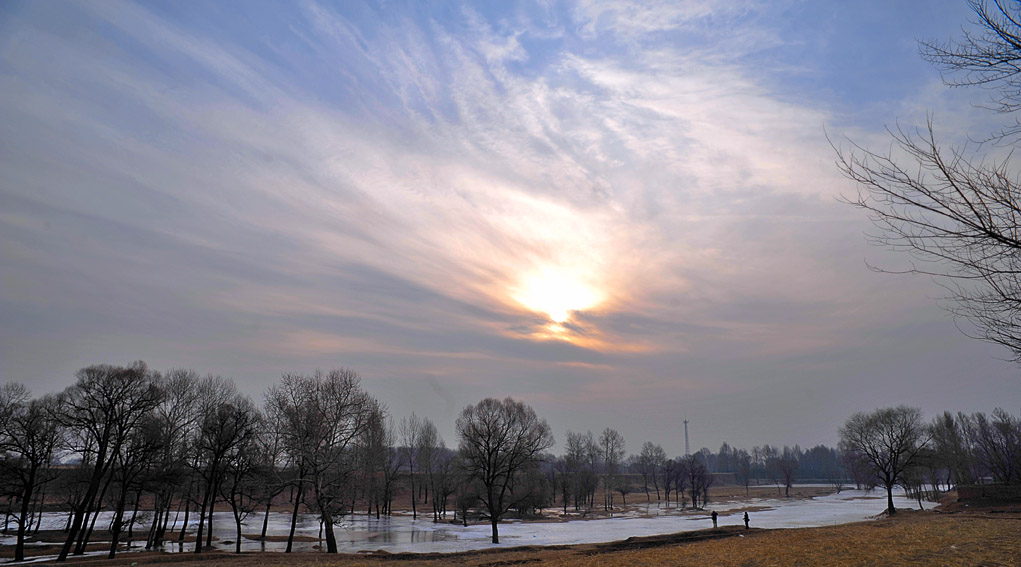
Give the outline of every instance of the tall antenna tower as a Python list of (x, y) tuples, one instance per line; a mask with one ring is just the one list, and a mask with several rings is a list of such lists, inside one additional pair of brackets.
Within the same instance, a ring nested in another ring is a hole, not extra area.
[(688, 425), (689, 421), (685, 418), (683, 422), (684, 423), (685, 439), (685, 456), (690, 456), (690, 446), (688, 430)]

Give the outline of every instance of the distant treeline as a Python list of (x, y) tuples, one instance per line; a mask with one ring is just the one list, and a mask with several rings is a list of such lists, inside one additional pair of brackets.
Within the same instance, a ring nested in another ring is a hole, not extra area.
[[(365, 393), (355, 372), (348, 370), (285, 375), (256, 403), (229, 380), (181, 369), (157, 372), (138, 362), (128, 366), (94, 365), (76, 372), (76, 383), (59, 393), (35, 397), (20, 383), (0, 385), (0, 492), (5, 534), (13, 526), (17, 531), (16, 558), (23, 559), (25, 536), (40, 529), (42, 511), (66, 512), (66, 539), (58, 559), (85, 552), (102, 511), (112, 512), (112, 520), (97, 529), (109, 532), (111, 558), (124, 537), (136, 539), (144, 532), (147, 550), (190, 538), (197, 553), (212, 545), (213, 510), (217, 505), (231, 510), (237, 536), (234, 550), (240, 551), (242, 522), (254, 512), (263, 511), (261, 537), (266, 538), (268, 511), (286, 505), (292, 520), (286, 550), (291, 551), (299, 512), (317, 514), (324, 526), (328, 552), (337, 551), (333, 527), (342, 516), (358, 511), (379, 515), (392, 514), (395, 501), (439, 519), (486, 520), (492, 524), (494, 542), (498, 541), (497, 524), (506, 513), (527, 518), (543, 508), (611, 510), (633, 493), (697, 508), (705, 507), (713, 481), (723, 476), (747, 487), (767, 482), (787, 491), (799, 479), (870, 487), (881, 483), (875, 472), (862, 464), (861, 453), (847, 448), (754, 447), (750, 451), (723, 444), (717, 452), (704, 448), (693, 454), (669, 458), (661, 446), (646, 440), (638, 453), (629, 455), (622, 435), (608, 427), (599, 435), (566, 431), (562, 456), (545, 452), (554, 444), (550, 428), (531, 408), (513, 400), (487, 399), (464, 409), (457, 421), (458, 448), (449, 450), (432, 422), (413, 414), (395, 422), (384, 404)], [(1018, 419), (998, 409), (992, 416), (944, 414), (925, 427), (925, 436), (917, 440), (917, 463), (897, 483), (930, 493), (985, 479), (1009, 483), (1021, 481), (1021, 426)]]

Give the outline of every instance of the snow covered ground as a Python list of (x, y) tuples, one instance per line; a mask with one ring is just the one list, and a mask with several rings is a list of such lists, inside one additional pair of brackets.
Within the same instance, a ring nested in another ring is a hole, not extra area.
[[(748, 507), (765, 508), (750, 513), (752, 527), (762, 528), (788, 528), (832, 525), (866, 520), (883, 512), (886, 505), (884, 491), (866, 492), (846, 490), (840, 493), (810, 499), (794, 500), (758, 498), (712, 505), (704, 512), (681, 512), (674, 508), (658, 508), (654, 505), (647, 511), (654, 517), (640, 517), (647, 514), (641, 507), (633, 507), (619, 518), (544, 522), (511, 521), (500, 523), (500, 548), (527, 545), (555, 545), (617, 541), (633, 536), (648, 536), (711, 528), (710, 510), (718, 511), (720, 525), (742, 525), (742, 514), (736, 510)], [(335, 529), (341, 552), (385, 550), (391, 552), (449, 552), (491, 548), (489, 525), (456, 526), (448, 522), (435, 523), (425, 516), (416, 520), (404, 515), (378, 519), (355, 514), (344, 519)], [(234, 550), (235, 530), (232, 514), (217, 512), (214, 523), (215, 546), (228, 551)], [(289, 514), (273, 513), (269, 519), (268, 535), (286, 537), (289, 527)], [(302, 515), (297, 530), (298, 535), (318, 538), (320, 527), (314, 515)], [(262, 542), (242, 539), (243, 551), (284, 551), (285, 542)], [(263, 516), (254, 513), (245, 521), (243, 534), (258, 534), (261, 530)], [(62, 529), (67, 516), (48, 513), (43, 519), (43, 529)], [(307, 551), (325, 548), (325, 543), (314, 542), (295, 542), (295, 551)], [(165, 550), (172, 552), (193, 550), (194, 543), (192, 538), (183, 545), (171, 544)], [(895, 496), (895, 505), (902, 509), (917, 508), (916, 502)], [(14, 545), (13, 536), (0, 536), (0, 545)], [(100, 516), (96, 528), (106, 528), (110, 518)], [(147, 521), (135, 530), (145, 532)]]

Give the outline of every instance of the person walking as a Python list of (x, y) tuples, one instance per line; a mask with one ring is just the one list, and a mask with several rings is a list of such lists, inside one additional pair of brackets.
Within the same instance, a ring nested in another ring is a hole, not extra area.
[(717, 517), (718, 519), (718, 514), (715, 510), (711, 512), (711, 516), (713, 524), (713, 528), (717, 528), (718, 526)]
[(747, 512), (747, 510), (744, 514), (743, 518), (746, 530), (747, 529), (749, 529), (749, 516)]

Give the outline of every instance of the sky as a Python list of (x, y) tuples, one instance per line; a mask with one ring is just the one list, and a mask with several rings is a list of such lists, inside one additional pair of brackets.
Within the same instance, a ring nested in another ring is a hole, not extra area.
[(967, 338), (941, 306), (942, 289), (928, 278), (875, 273), (869, 264), (895, 270), (907, 259), (865, 243), (871, 225), (863, 212), (841, 201), (857, 192), (835, 166), (836, 150), (852, 141), (882, 151), (890, 146), (885, 127), (915, 128), (931, 113), (942, 139), (955, 144), (989, 133), (1001, 119), (978, 107), (989, 92), (944, 88), (938, 71), (919, 59), (917, 41), (958, 36), (971, 15), (964, 0), (843, 2), (710, 0), (643, 2), (585, 0), (576, 2), (3, 2), (0, 6), (0, 381), (23, 381), (39, 394), (64, 389), (84, 365), (144, 360), (155, 369), (183, 368), (230, 377), (257, 400), (282, 373), (351, 367), (397, 420), (413, 412), (434, 420), (449, 446), (457, 446), (452, 424), (463, 407), (484, 398), (511, 396), (529, 403), (563, 441), (565, 432), (617, 428), (635, 454), (645, 440), (660, 443), (672, 456), (684, 452), (683, 419), (690, 420), (691, 447), (836, 444), (838, 427), (852, 413), (904, 403), (934, 413), (1021, 408), (1021, 376), (1004, 349)]

